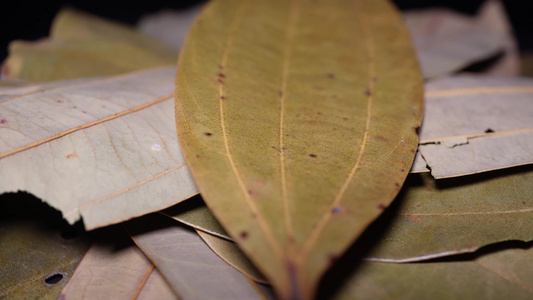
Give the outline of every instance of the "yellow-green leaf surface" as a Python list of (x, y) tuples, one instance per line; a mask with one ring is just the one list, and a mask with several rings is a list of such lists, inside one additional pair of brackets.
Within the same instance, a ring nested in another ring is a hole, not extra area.
[(418, 139), (416, 132), (420, 123), (422, 108), (422, 80), (410, 40), (399, 15), (388, 1), (249, 1), (213, 1), (206, 6), (194, 25), (180, 55), (177, 77), (177, 124), (180, 141), (193, 175), (210, 209), (272, 284), (281, 298), (311, 299), (318, 281), (325, 270), (388, 205), (400, 189), (412, 163)]
[(186, 227), (160, 214), (155, 214), (142, 217), (125, 223), (126, 228), (135, 243), (156, 266), (181, 299), (264, 299), (263, 294), (252, 280), (246, 277), (215, 254), (203, 241), (194, 230)]
[(61, 293), (59, 299), (105, 299), (111, 296), (115, 299), (179, 299), (155, 267), (133, 243), (122, 227), (112, 228), (101, 231), (99, 237), (85, 255), (74, 273)]
[(86, 236), (79, 234), (77, 229), (66, 226), (59, 213), (29, 195), (19, 193), (0, 195), (0, 299), (56, 299), (62, 289), (71, 277), (91, 243), (91, 239)]
[(250, 278), (258, 282), (263, 283), (267, 283), (265, 278), (249, 260), (240, 260), (239, 258), (244, 255), (241, 250), (236, 247), (235, 243), (231, 241), (218, 237), (200, 230), (196, 230), (199, 235), (202, 239), (216, 254), (233, 267)]
[(533, 163), (533, 80), (526, 78), (509, 78), (465, 76), (456, 76), (426, 83), (424, 123), (420, 131), (419, 151), (435, 179), (465, 175)]
[(88, 14), (69, 9), (64, 9), (56, 16), (51, 31), (50, 38), (35, 42), (14, 41), (9, 45), (9, 55), (2, 67), (2, 75), (8, 79), (16, 79), (33, 82), (50, 81), (83, 77), (105, 75), (113, 75), (160, 66), (176, 64), (177, 52), (161, 44), (156, 40), (146, 36), (126, 26), (101, 19)]
[(470, 299), (474, 300), (479, 299), (493, 300), (506, 299), (531, 299), (533, 295), (533, 269), (530, 264), (533, 259), (533, 250), (530, 243), (529, 249), (511, 249), (488, 254), (477, 258), (471, 261), (449, 261), (443, 262), (399, 264), (389, 263), (363, 262), (352, 269), (335, 294), (328, 293), (329, 298), (337, 300), (346, 299), (411, 299), (415, 300), (422, 299)]
[(0, 193), (22, 191), (31, 193), (61, 211), (66, 219), (72, 223), (82, 217), (87, 230), (125, 220), (170, 206), (197, 193), (195, 184), (187, 169), (178, 144), (173, 113), (173, 92), (174, 68), (160, 68), (107, 78), (85, 80), (17, 89), (0, 90), (0, 179)]

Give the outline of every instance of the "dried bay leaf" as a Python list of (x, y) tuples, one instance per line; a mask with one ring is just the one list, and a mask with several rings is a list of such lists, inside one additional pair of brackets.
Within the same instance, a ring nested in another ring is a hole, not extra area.
[(35, 42), (13, 41), (9, 47), (9, 55), (2, 67), (2, 76), (11, 80), (15, 79), (33, 82), (63, 80), (89, 76), (112, 75), (161, 66), (175, 64), (177, 52), (161, 44), (156, 40), (143, 35), (131, 28), (84, 13), (69, 9), (63, 9), (56, 17), (52, 26), (50, 38)]
[(367, 256), (367, 260), (398, 262), (415, 261), (476, 251), (480, 247), (494, 243), (511, 240), (533, 241), (533, 202), (531, 198), (533, 194), (533, 167), (525, 166), (515, 170), (505, 170), (472, 176), (468, 178), (462, 177), (437, 181), (428, 174), (410, 174), (406, 183), (405, 188), (396, 200), (397, 206), (387, 215), (387, 219), (380, 219), (374, 224), (360, 241), (373, 243), (376, 235), (383, 236)]
[(533, 90), (533, 80), (525, 78), (500, 78), (465, 76), (457, 76), (429, 82), (426, 86), (425, 98), (426, 104), (424, 115), (425, 121), (420, 131), (419, 151), (435, 178), (444, 178), (465, 175), (509, 167), (533, 163)]
[[(504, 170), (467, 177), (461, 177), (437, 181), (428, 174), (410, 174), (401, 192), (395, 200), (393, 206), (372, 225), (359, 240), (361, 248), (368, 249), (372, 246), (372, 251), (366, 255), (365, 259), (374, 261), (397, 262), (419, 261), (433, 258), (472, 252), (486, 245), (511, 240), (532, 241), (533, 237), (531, 230), (533, 226), (533, 203), (530, 198), (533, 193), (533, 169), (530, 165), (519, 168)], [(199, 198), (192, 198), (164, 212), (179, 221), (186, 220), (194, 227), (226, 239), (230, 239), (220, 225), (216, 226), (217, 222), (212, 214)], [(376, 237), (380, 238), (376, 245)]]
[(137, 245), (144, 253), (157, 267), (172, 287), (178, 294), (180, 298), (186, 299), (264, 299), (263, 294), (252, 280), (248, 279), (242, 274), (226, 263), (207, 246), (194, 230), (188, 228), (160, 214), (145, 216), (125, 223), (126, 229)]
[(502, 57), (498, 60), (486, 70), (482, 70), (484, 75), (513, 77), (520, 76), (520, 54), (518, 48), (518, 43), (515, 38), (513, 33), (513, 29), (509, 19), (504, 5), (501, 0), (489, 0), (484, 3), (480, 9), (480, 21), (483, 26), (496, 33), (499, 33), (505, 37), (505, 45), (502, 53)]
[(5, 194), (0, 196), (0, 299), (56, 299), (62, 288), (71, 277), (80, 261), (91, 244), (91, 238), (81, 233), (78, 227), (65, 226), (59, 213), (30, 195), (21, 193), (15, 194)]
[(86, 254), (66, 286), (61, 292), (60, 299), (105, 299), (111, 295), (116, 299), (178, 299), (175, 294), (155, 267), (133, 243), (122, 227), (112, 227), (101, 232), (99, 237)]
[(231, 241), (233, 240), (227, 233), (207, 207), (200, 195), (198, 195), (171, 207), (161, 212), (162, 213), (184, 224), (199, 230)]
[(423, 72), (425, 78), (433, 78), (462, 69), (475, 62), (492, 57), (502, 51), (506, 44), (509, 34), (493, 28), (487, 27), (483, 15), (472, 18), (441, 8), (435, 8), (417, 11), (405, 12), (404, 17), (406, 24), (410, 31)]
[(421, 78), (408, 34), (403, 28), (400, 17), (387, 1), (358, 1), (345, 1), (276, 3), (257, 1), (213, 1), (205, 7), (192, 29), (180, 55), (177, 78), (177, 122), (179, 138), (190, 168), (208, 206), (275, 288), (280, 298), (312, 298), (318, 281), (335, 257), (340, 255), (397, 194), (412, 163), (417, 143), (416, 129), (419, 125), (422, 107)]
[(347, 272), (348, 276), (334, 295), (328, 294), (332, 299), (448, 299), (531, 299), (533, 295), (533, 269), (530, 262), (533, 258), (533, 250), (530, 243), (528, 249), (510, 249), (489, 254), (478, 257), (471, 261), (452, 261), (425, 263), (409, 263), (405, 264), (366, 262), (362, 262)]
[(125, 220), (170, 206), (197, 193), (196, 187), (182, 157), (173, 123), (173, 68), (160, 68), (115, 77), (52, 85), (51, 89), (41, 86), (35, 91), (21, 95), (0, 95), (0, 193), (21, 190), (30, 192), (61, 211), (66, 219), (72, 224), (82, 216), (87, 229), (92, 229)]
[[(515, 299), (529, 299), (533, 293), (531, 286), (532, 270), (529, 265), (533, 252), (529, 242), (529, 250), (509, 249), (494, 253), (479, 255), (473, 260), (454, 260), (453, 256), (445, 262), (433, 261), (425, 263), (408, 263), (402, 264), (378, 262), (360, 262), (358, 249), (352, 248), (325, 277), (325, 283), (319, 291), (318, 299), (423, 299), (431, 296), (432, 299)], [(225, 245), (234, 249), (216, 252), (223, 258), (233, 265), (250, 263), (247, 258), (234, 243)], [(426, 239), (411, 236), (412, 232), (403, 232), (397, 235), (414, 243), (413, 248), (417, 246), (422, 247), (426, 244), (431, 244), (440, 238), (445, 238), (449, 231), (441, 231), (440, 237)], [(215, 236), (211, 237), (220, 241), (228, 241)], [(392, 247), (401, 247), (401, 245), (388, 245), (389, 250)], [(433, 232), (434, 237), (440, 235)], [(435, 180), (426, 174), (430, 180)], [(227, 254), (233, 252), (232, 256)]]

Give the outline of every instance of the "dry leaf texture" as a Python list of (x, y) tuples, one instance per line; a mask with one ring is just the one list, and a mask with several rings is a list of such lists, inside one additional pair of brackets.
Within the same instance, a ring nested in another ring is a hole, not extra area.
[(419, 150), (435, 178), (445, 178), (533, 163), (533, 80), (525, 78), (498, 78), (467, 76), (457, 76), (431, 82), (426, 85), (425, 102), (426, 100), (425, 120), (420, 133)]
[(101, 232), (99, 237), (85, 255), (66, 286), (61, 292), (59, 299), (105, 299), (112, 295), (114, 299), (178, 299), (175, 294), (155, 267), (133, 243), (122, 227), (112, 228)]
[(146, 216), (126, 223), (126, 228), (136, 244), (157, 267), (172, 287), (182, 299), (262, 299), (261, 293), (253, 281), (247, 278), (216, 255), (203, 241), (195, 231), (180, 224), (162, 215), (157, 214)]
[(161, 44), (156, 40), (146, 36), (126, 26), (70, 9), (64, 9), (55, 17), (50, 38), (35, 42), (13, 41), (9, 47), (9, 55), (2, 67), (2, 76), (8, 79), (16, 79), (25, 81), (36, 82), (72, 79), (91, 76), (112, 75), (161, 66), (174, 64), (177, 56), (177, 52)]
[(311, 299), (320, 276), (364, 229), (392, 200), (399, 190), (411, 165), (416, 149), (418, 128), (422, 110), (421, 77), (407, 31), (403, 28), (400, 17), (387, 1), (298, 1), (274, 2), (273, 1), (211, 1), (198, 18), (180, 54), (177, 78), (177, 122), (180, 141), (190, 168), (208, 206), (273, 285), (281, 298)]
[[(174, 68), (161, 68), (115, 77), (67, 83), (51, 87), (41, 86), (37, 91), (21, 94), (0, 96), (0, 179), (0, 192), (26, 191), (35, 195), (63, 213), (64, 218), (73, 223), (82, 216), (87, 230), (115, 223), (167, 207), (195, 194), (197, 190), (183, 159), (173, 124), (173, 90)], [(8, 93), (26, 91), (30, 88), (11, 90)]]

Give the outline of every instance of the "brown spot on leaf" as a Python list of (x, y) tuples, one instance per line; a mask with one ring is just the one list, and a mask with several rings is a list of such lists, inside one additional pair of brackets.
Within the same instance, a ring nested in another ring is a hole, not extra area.
[(378, 210), (379, 208), (382, 212), (383, 211), (388, 207), (384, 204), (380, 203), (381, 204), (378, 204), (377, 208), (378, 206)]
[(56, 99), (56, 102), (58, 103), (62, 103), (65, 101), (58, 99)]
[(416, 126), (415, 128), (414, 126), (414, 130), (417, 135), (419, 135), (420, 130), (420, 126)]
[(218, 72), (218, 76), (221, 78), (225, 78), (225, 73), (224, 75), (221, 71), (219, 74)]
[(336, 207), (334, 207), (331, 212), (333, 213), (331, 214), (338, 214), (342, 213), (342, 207), (338, 206)]
[(410, 214), (405, 214), (404, 216), (411, 221), (415, 223), (422, 224), (424, 223), (418, 216)]
[(220, 99), (222, 100), (226, 99), (225, 96), (221, 96)]
[(335, 74), (331, 73), (328, 73), (326, 76), (331, 79), (334, 79), (335, 78)]
[(401, 169), (400, 171), (403, 172), (405, 172), (405, 169)]
[(207, 136), (212, 136), (212, 133), (208, 132), (203, 133)]
[(279, 94), (279, 97), (283, 97), (283, 91), (280, 90), (278, 94)]
[(247, 239), (248, 237), (248, 232), (246, 231), (242, 231), (239, 235), (241, 239)]
[(315, 154), (309, 154), (310, 157), (315, 158), (318, 156)]
[(322, 112), (317, 112), (318, 115), (322, 115)]
[(415, 154), (416, 152), (416, 150), (414, 149), (410, 151), (412, 152), (411, 153)]
[(364, 96), (370, 97), (372, 95), (372, 91), (368, 89), (366, 89), (364, 94), (366, 95)]
[(75, 151), (72, 153), (67, 155), (66, 158), (67, 159), (72, 159), (79, 158), (79, 157), (76, 151)]
[(343, 120), (347, 121), (349, 119), (347, 117), (343, 117)]
[(247, 191), (249, 195), (253, 195), (253, 191), (251, 190), (249, 190)]

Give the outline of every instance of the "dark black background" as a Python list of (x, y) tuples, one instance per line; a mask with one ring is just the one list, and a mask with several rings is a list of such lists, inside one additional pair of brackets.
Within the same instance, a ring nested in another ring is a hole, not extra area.
[[(164, 8), (183, 9), (206, 1), (196, 0), (152, 0), (135, 2), (131, 1), (73, 0), (27, 1), (8, 1), (4, 0), (0, 6), (0, 62), (7, 56), (7, 46), (10, 41), (15, 39), (34, 40), (47, 36), (52, 20), (59, 9), (65, 6), (69, 6), (107, 18), (134, 25), (142, 15), (159, 11)], [(533, 50), (533, 0), (503, 0), (510, 17), (521, 51)], [(401, 10), (439, 6), (446, 7), (468, 14), (475, 14), (485, 0), (393, 0)]]

